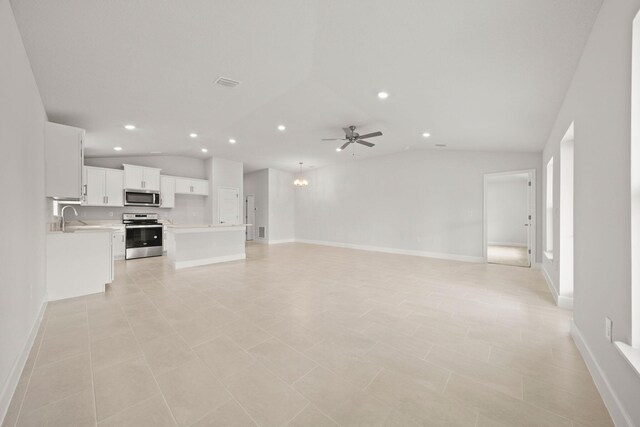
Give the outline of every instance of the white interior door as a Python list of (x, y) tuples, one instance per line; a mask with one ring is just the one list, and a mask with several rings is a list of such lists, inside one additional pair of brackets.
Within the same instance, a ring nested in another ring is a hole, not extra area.
[(246, 214), (245, 221), (246, 224), (252, 224), (251, 226), (247, 226), (246, 231), (246, 240), (250, 241), (255, 239), (255, 218), (256, 214), (255, 209), (255, 195), (250, 195), (246, 197), (245, 210)]
[(218, 188), (218, 216), (220, 224), (240, 224), (239, 211), (239, 190), (234, 188)]

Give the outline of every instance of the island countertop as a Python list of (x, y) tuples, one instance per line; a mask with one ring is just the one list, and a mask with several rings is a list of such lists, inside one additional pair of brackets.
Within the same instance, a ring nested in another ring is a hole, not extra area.
[(167, 224), (165, 226), (167, 230), (176, 233), (210, 232), (228, 231), (243, 230), (248, 226), (253, 224), (173, 224), (171, 225)]

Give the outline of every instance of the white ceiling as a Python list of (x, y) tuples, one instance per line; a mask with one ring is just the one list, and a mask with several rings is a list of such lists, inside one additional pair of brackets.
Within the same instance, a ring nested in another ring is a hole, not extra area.
[[(122, 146), (121, 156), (142, 155), (155, 151), (199, 157), (216, 156), (245, 162), (245, 172), (268, 167), (295, 171), (300, 160), (316, 167), (350, 158), (352, 152), (335, 153), (336, 143), (320, 142), (321, 138), (342, 137), (342, 127), (354, 124), (362, 134), (379, 130), (385, 135), (371, 140), (375, 148), (356, 147), (356, 154), (363, 157), (446, 144), (448, 149), (540, 151), (545, 143), (576, 66), (602, 0), (353, 0), (345, 1), (273, 0), (269, 1), (71, 0), (55, 1), (15, 0), (11, 1), (50, 121), (85, 127), (88, 156), (114, 156), (113, 146)], [(242, 81), (234, 90), (211, 84), (219, 75)], [(375, 95), (382, 89), (391, 95), (384, 102)], [(137, 125), (135, 132), (122, 129), (128, 122)], [(288, 126), (285, 132), (276, 130), (278, 123)], [(426, 130), (433, 135), (428, 140), (420, 136)], [(200, 134), (197, 139), (188, 138), (191, 131)], [(226, 142), (235, 137), (235, 146)]]

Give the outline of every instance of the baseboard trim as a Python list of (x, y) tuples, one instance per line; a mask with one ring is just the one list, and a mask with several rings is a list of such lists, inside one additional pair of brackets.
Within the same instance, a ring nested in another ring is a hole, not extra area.
[(24, 347), (21, 353), (15, 362), (8, 377), (7, 381), (4, 385), (0, 397), (0, 425), (4, 421), (12, 399), (32, 348), (39, 329), (41, 325), (44, 313), (47, 305), (46, 299), (41, 306), (40, 310), (30, 332)]
[(282, 239), (280, 240), (270, 240), (267, 242), (269, 245), (276, 244), (289, 243), (293, 243), (297, 240), (293, 239)]
[(518, 247), (522, 247), (526, 248), (527, 244), (526, 243), (508, 242), (488, 242), (487, 244), (491, 246), (501, 246)]
[(608, 381), (606, 376), (594, 356), (584, 338), (573, 319), (571, 321), (571, 334), (585, 362), (597, 388), (605, 404), (614, 423), (618, 427), (633, 427), (634, 425), (629, 415), (625, 410), (615, 392)]
[(179, 269), (200, 266), (218, 263), (238, 260), (242, 260), (246, 259), (246, 253), (232, 255), (206, 258), (194, 260), (177, 262), (174, 263), (174, 269)]
[(541, 270), (550, 291), (555, 302), (558, 307), (569, 310), (573, 309), (573, 297), (570, 297), (559, 295), (555, 287), (553, 282), (544, 266), (541, 266)]
[(484, 257), (480, 257), (463, 255), (429, 252), (374, 246), (343, 243), (337, 242), (323, 241), (303, 239), (296, 239), (294, 242), (344, 248), (395, 254), (408, 255), (432, 258), (457, 261), (480, 263), (484, 263), (485, 261)]

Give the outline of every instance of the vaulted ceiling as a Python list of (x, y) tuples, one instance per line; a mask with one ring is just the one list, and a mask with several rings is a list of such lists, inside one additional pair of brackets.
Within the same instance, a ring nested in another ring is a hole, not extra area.
[[(88, 156), (145, 155), (154, 152), (202, 157), (213, 155), (244, 162), (246, 171), (269, 167), (295, 171), (299, 160), (316, 167), (350, 158), (352, 151), (335, 152), (339, 142), (324, 142), (320, 139), (342, 137), (341, 128), (353, 124), (363, 133), (381, 130), (385, 136), (373, 139), (375, 148), (355, 147), (355, 154), (361, 158), (409, 149), (434, 149), (435, 144), (446, 144), (446, 149), (540, 151), (544, 146), (602, 1), (598, 0), (329, 0), (236, 0), (232, 1), (208, 0), (63, 0), (59, 1), (13, 0), (12, 5), (50, 121), (86, 128)], [(236, 89), (212, 84), (219, 75), (242, 82)], [(390, 93), (386, 101), (376, 97), (379, 90)], [(124, 124), (135, 124), (137, 130), (125, 131)], [(276, 130), (279, 124), (287, 126), (285, 131)]]

